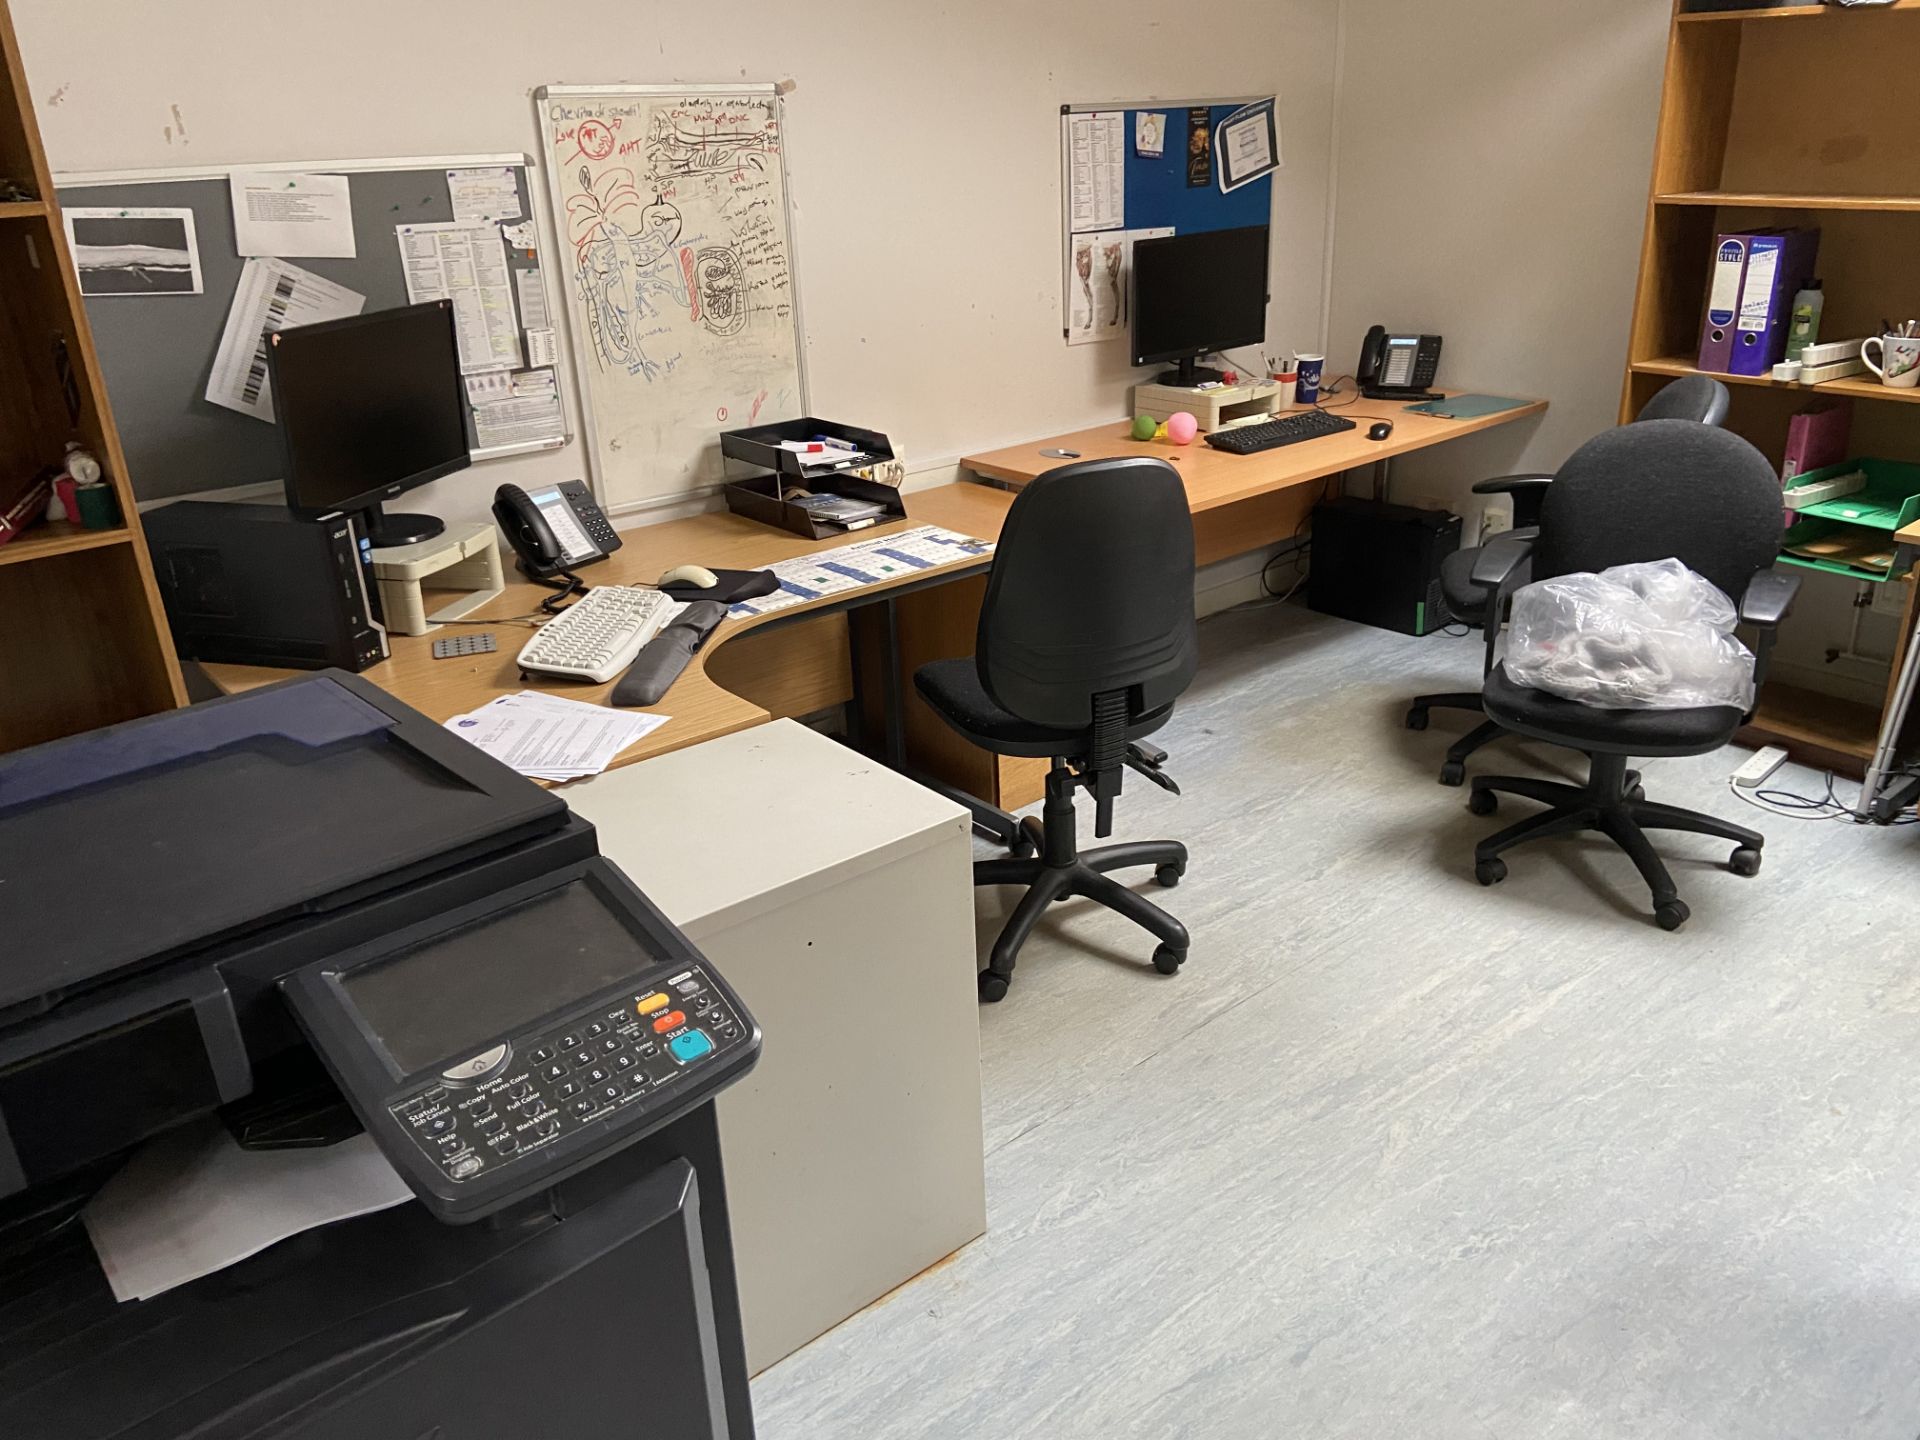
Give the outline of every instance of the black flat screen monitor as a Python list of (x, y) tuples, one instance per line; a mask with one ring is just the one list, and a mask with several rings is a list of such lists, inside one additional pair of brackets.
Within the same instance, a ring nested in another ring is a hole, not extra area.
[(381, 502), (470, 464), (465, 398), (450, 301), (436, 301), (288, 329), (272, 335), (268, 347), (273, 403), (285, 446), (285, 499), (294, 512), (311, 517), (340, 512), (368, 511), (368, 530), (375, 546), (407, 544), (439, 534), (444, 524), (432, 516), (384, 514)]
[(1158, 383), (1188, 386), (1218, 377), (1218, 373), (1201, 369), (1193, 363), (1216, 351), (1264, 342), (1268, 293), (1269, 226), (1255, 226), (1139, 240), (1133, 250), (1131, 297), (1132, 364), (1139, 365), (1175, 361), (1180, 368), (1156, 378)]

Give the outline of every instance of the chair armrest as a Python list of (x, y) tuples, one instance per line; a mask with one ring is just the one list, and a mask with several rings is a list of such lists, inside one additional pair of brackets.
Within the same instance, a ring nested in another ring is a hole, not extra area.
[(1777, 626), (1786, 618), (1801, 587), (1801, 576), (1775, 571), (1763, 571), (1753, 578), (1740, 601), (1740, 618), (1742, 622), (1770, 628)]
[(1505, 585), (1519, 568), (1530, 559), (1537, 541), (1537, 532), (1509, 531), (1496, 536), (1480, 548), (1471, 575), (1472, 582), (1481, 589), (1496, 590)]
[(1517, 528), (1537, 525), (1545, 494), (1555, 477), (1550, 474), (1510, 474), (1481, 481), (1471, 487), (1474, 494), (1510, 494), (1513, 498), (1514, 523)]
[(1471, 486), (1473, 493), (1484, 494), (1511, 493), (1526, 490), (1536, 490), (1550, 484), (1555, 478), (1553, 474), (1532, 473), (1496, 477), (1481, 481)]

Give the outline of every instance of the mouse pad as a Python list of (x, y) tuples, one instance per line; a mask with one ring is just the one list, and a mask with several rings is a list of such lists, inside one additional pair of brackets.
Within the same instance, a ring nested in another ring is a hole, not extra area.
[(1531, 402), (1521, 399), (1481, 394), (1464, 394), (1405, 407), (1408, 412), (1455, 419), (1477, 418), (1522, 407)]
[(770, 570), (739, 570), (713, 569), (717, 584), (708, 590), (681, 583), (662, 587), (663, 592), (676, 601), (706, 600), (729, 604), (770, 594), (778, 588), (778, 580)]

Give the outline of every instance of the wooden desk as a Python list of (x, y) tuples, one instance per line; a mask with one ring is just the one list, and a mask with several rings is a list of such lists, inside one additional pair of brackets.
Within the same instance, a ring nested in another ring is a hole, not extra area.
[[(1043, 472), (1074, 462), (1040, 453), (1048, 448), (1078, 451), (1084, 460), (1139, 455), (1168, 460), (1183, 472), (1194, 517), (1197, 563), (1204, 565), (1291, 538), (1324, 493), (1329, 477), (1544, 413), (1548, 402), (1536, 400), (1514, 409), (1475, 419), (1450, 420), (1407, 412), (1407, 402), (1362, 400), (1328, 409), (1357, 423), (1356, 430), (1242, 457), (1215, 450), (1198, 439), (1189, 447), (1132, 440), (1128, 422), (1117, 422), (963, 458), (960, 465), (978, 477), (1018, 489)], [(1382, 418), (1394, 422), (1394, 432), (1385, 442), (1366, 439), (1370, 426)]]
[[(671, 719), (622, 753), (614, 764), (625, 765), (788, 715), (805, 714), (847, 701), (852, 695), (843, 612), (796, 624), (808, 612), (846, 604), (842, 594), (788, 608), (772, 616), (723, 621), (658, 706), (639, 713), (665, 713)], [(651, 583), (677, 563), (697, 563), (716, 568), (748, 569), (921, 525), (937, 525), (982, 539), (995, 539), (1013, 496), (975, 485), (953, 484), (910, 494), (909, 520), (815, 543), (727, 513), (706, 514), (622, 532), (623, 548), (586, 574), (592, 584)], [(614, 683), (595, 686), (541, 677), (521, 679), (514, 658), (533, 631), (520, 625), (501, 624), (497, 653), (446, 660), (431, 657), (432, 636), (394, 636), (390, 658), (364, 672), (367, 679), (440, 722), (519, 689), (547, 690), (592, 703), (606, 700)], [(210, 663), (202, 667), (214, 685), (231, 694), (286, 678), (298, 671)], [(533, 612), (550, 591), (519, 580), (472, 619), (504, 619)], [(934, 569), (858, 592), (875, 598), (946, 572)], [(771, 623), (779, 628), (756, 643), (751, 632)], [(473, 626), (448, 626), (437, 634), (472, 633)]]

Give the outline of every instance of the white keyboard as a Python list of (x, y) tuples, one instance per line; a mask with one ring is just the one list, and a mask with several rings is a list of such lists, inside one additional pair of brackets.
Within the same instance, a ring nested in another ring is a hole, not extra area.
[(604, 684), (624, 672), (641, 649), (686, 607), (652, 588), (603, 586), (594, 588), (542, 627), (518, 654), (517, 663), (523, 670), (545, 672)]

